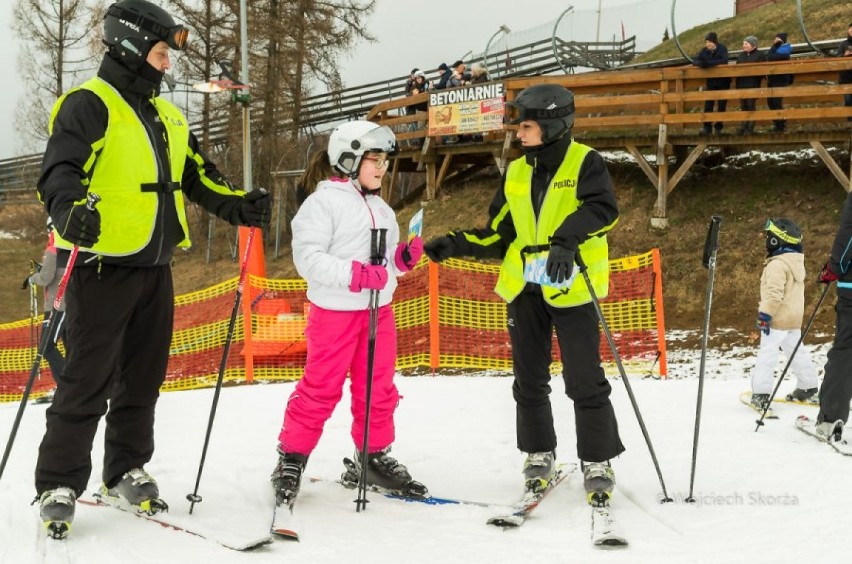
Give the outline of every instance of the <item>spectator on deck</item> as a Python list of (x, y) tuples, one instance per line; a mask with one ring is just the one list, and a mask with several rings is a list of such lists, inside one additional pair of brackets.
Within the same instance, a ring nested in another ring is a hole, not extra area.
[(839, 43), (835, 53), (835, 56), (841, 57), (844, 56), (848, 47), (852, 46), (852, 23), (850, 23), (847, 30), (847, 36), (844, 40)]
[(452, 74), (452, 70), (448, 67), (446, 63), (441, 63), (438, 67), (438, 69), (441, 73), (437, 83), (434, 86), (435, 89), (444, 89), (448, 87), (448, 83)]
[(458, 59), (453, 65), (451, 75), (448, 81), (447, 87), (457, 87), (466, 85), (469, 83), (471, 76), (469, 72), (466, 72), (466, 66), (464, 62)]
[[(840, 72), (839, 78), (839, 82), (841, 85), (846, 84), (852, 84), (852, 69), (847, 69)], [(847, 107), (852, 107), (852, 94), (844, 94), (844, 105)], [(845, 47), (844, 56), (847, 57), (852, 57), (852, 42)], [(847, 121), (852, 122), (852, 117), (847, 117)]]
[[(727, 47), (719, 42), (717, 34), (709, 31), (705, 38), (705, 46), (696, 57), (693, 64), (702, 68), (708, 68), (721, 65), (727, 65), (729, 57)], [(731, 81), (730, 77), (713, 77), (706, 80), (706, 90), (711, 91), (729, 89)], [(727, 100), (721, 100), (706, 100), (704, 106), (704, 113), (710, 113), (714, 111), (714, 103), (717, 112), (726, 112)], [(709, 135), (713, 130), (720, 135), (724, 124), (720, 122), (713, 123), (708, 121), (703, 123), (702, 135)]]
[[(737, 64), (746, 63), (754, 63), (764, 61), (764, 55), (758, 50), (758, 39), (754, 36), (748, 36), (743, 40), (741, 53), (737, 59)], [(751, 75), (749, 76), (740, 76), (736, 78), (735, 85), (736, 89), (743, 89), (760, 88), (762, 77)], [(756, 98), (743, 98), (740, 102), (740, 107), (741, 111), (755, 111), (756, 107)], [(737, 132), (740, 135), (751, 134), (754, 130), (754, 122), (749, 120), (743, 122)]]
[(470, 83), (475, 84), (485, 82), (491, 80), (488, 74), (488, 70), (482, 62), (472, 63), (470, 74), (471, 74)]
[[(770, 62), (789, 61), (791, 56), (792, 49), (791, 45), (787, 42), (787, 33), (781, 32), (776, 35), (772, 45), (766, 55), (766, 61)], [(789, 74), (770, 74), (767, 78), (767, 86), (771, 88), (776, 88), (787, 87), (793, 83), (793, 75)], [(783, 98), (779, 97), (768, 97), (767, 102), (769, 110), (779, 110), (783, 109)], [(772, 131), (779, 133), (785, 131), (786, 121), (782, 119), (777, 119), (773, 121), (774, 126)]]

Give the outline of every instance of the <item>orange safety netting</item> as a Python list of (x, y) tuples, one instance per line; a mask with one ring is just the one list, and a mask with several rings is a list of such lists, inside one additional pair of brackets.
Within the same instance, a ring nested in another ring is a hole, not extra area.
[[(452, 259), (438, 266), (425, 260), (401, 280), (393, 301), (398, 333), (397, 368), (465, 368), (506, 370), (512, 367), (505, 304), (493, 291), (499, 266)], [(251, 308), (249, 339), (241, 312), (237, 317), (224, 376), (226, 385), (255, 380), (276, 381), (300, 379), (306, 357), (304, 334), (307, 306), (305, 281), (271, 279), (250, 275), (243, 298)], [(625, 368), (666, 375), (663, 304), (659, 252), (655, 249), (645, 254), (611, 260), (610, 294), (600, 303)], [(217, 381), (237, 286), (236, 277), (206, 289), (176, 297), (175, 325), (164, 391), (210, 387)], [(42, 320), (26, 320), (0, 325), (0, 402), (20, 401), (36, 354), (37, 328)], [(30, 396), (37, 399), (55, 386), (46, 361), (42, 363)], [(601, 351), (604, 362), (611, 363), (614, 359), (602, 332)], [(554, 371), (558, 370), (558, 348), (554, 339)]]

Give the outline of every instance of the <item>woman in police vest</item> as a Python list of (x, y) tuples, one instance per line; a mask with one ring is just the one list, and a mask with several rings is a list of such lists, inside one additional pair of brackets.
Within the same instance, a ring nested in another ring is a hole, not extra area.
[[(62, 539), (67, 533), (73, 520), (75, 499), (86, 489), (92, 468), (90, 452), (100, 418), (106, 414), (102, 494), (125, 502), (150, 514), (164, 508), (155, 480), (143, 469), (154, 452), (154, 414), (160, 387), (165, 378), (173, 325), (173, 288), (170, 264), (176, 247), (187, 248), (190, 244), (184, 204), (185, 197), (233, 225), (265, 226), (270, 216), (271, 197), (259, 189), (248, 194), (233, 187), (204, 156), (181, 111), (158, 95), (163, 74), (170, 68), (169, 49), (185, 49), (188, 31), (161, 8), (144, 0), (122, 0), (109, 7), (104, 19), (104, 42), (108, 48), (96, 76), (61, 96), (54, 107), (37, 191), (56, 227), (56, 247), (66, 254), (74, 246), (81, 247), (65, 294), (67, 361), (52, 404), (47, 411), (47, 429), (40, 447), (35, 477), (41, 515), (49, 535)], [(86, 208), (87, 192), (98, 194), (102, 199), (94, 211)]]
[(426, 243), (425, 252), (434, 262), (461, 256), (503, 259), (495, 292), (506, 300), (512, 350), (517, 422), (517, 447), (527, 455), (523, 470), (528, 490), (545, 488), (554, 475), (556, 439), (550, 402), (551, 337), (554, 326), (560, 349), (566, 393), (574, 401), (578, 456), (582, 462), (589, 503), (608, 500), (614, 485), (614, 474), (608, 460), (625, 451), (618, 434), (616, 418), (609, 397), (611, 388), (600, 365), (598, 318), (584, 279), (576, 274), (574, 259), (578, 250), (586, 265), (597, 297), (607, 296), (609, 275), (606, 233), (617, 221), (618, 211), (611, 180), (602, 157), (589, 147), (572, 140), (571, 131), (574, 119), (574, 96), (570, 90), (555, 84), (538, 84), (525, 89), (508, 106), (517, 112), (514, 120), (524, 156), (512, 162), (489, 207), (489, 220), (486, 228), (455, 231)]

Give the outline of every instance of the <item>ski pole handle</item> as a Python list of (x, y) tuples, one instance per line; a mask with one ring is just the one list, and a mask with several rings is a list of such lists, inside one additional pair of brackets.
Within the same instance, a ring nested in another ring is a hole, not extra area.
[(101, 200), (100, 196), (95, 193), (89, 192), (87, 196), (86, 208), (90, 211), (95, 211), (96, 204)]
[[(65, 271), (59, 283), (53, 304), (54, 310), (59, 310), (75, 262), (79, 251), (79, 245), (75, 245), (72, 249), (67, 263)], [(89, 192), (87, 195), (86, 208), (90, 211), (95, 211), (95, 207), (101, 199), (99, 195)]]
[(371, 247), (370, 260), (372, 265), (382, 265), (385, 263), (386, 251), (386, 242), (387, 228), (371, 228)]
[(715, 254), (719, 247), (719, 234), (722, 217), (717, 215), (713, 215), (709, 226), (707, 236), (705, 241), (703, 258), (702, 262), (704, 267), (709, 269), (711, 265), (711, 261), (715, 262)]

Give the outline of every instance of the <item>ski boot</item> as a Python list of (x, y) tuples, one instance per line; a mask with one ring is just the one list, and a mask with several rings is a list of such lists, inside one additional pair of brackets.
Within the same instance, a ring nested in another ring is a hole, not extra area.
[(763, 394), (753, 393), (750, 402), (753, 407), (757, 410), (761, 412), (767, 409), (769, 405), (769, 394)]
[[(406, 497), (425, 498), (429, 497), (428, 489), (421, 483), (413, 480), (406, 467), (388, 454), (390, 446), (380, 451), (368, 454), (367, 472), (366, 481), (368, 486)], [(360, 480), (361, 470), (361, 453), (356, 450), (354, 460), (344, 459), (346, 470), (341, 477), (343, 484), (356, 488)]]
[(587, 496), (587, 501), (590, 505), (602, 507), (608, 505), (615, 484), (614, 471), (608, 462), (582, 462), (581, 465), (583, 470), (584, 482), (584, 486)]
[(815, 405), (819, 405), (819, 397), (818, 388), (813, 388), (805, 389), (797, 388), (791, 393), (786, 396), (786, 401), (793, 401)]
[(76, 494), (73, 489), (66, 487), (59, 487), (42, 492), (32, 503), (40, 503), (40, 516), (47, 531), (47, 535), (51, 538), (59, 540), (66, 538), (70, 530), (74, 518)]
[(843, 435), (844, 423), (842, 419), (839, 419), (834, 422), (823, 421), (816, 424), (815, 430), (818, 436), (821, 440), (835, 442), (839, 443), (843, 442)]
[(306, 455), (295, 453), (288, 453), (284, 452), (279, 449), (279, 460), (270, 478), (276, 495), (276, 505), (286, 505), (292, 507), (299, 492), (301, 480), (308, 458)]
[(166, 502), (159, 498), (158, 484), (143, 468), (133, 468), (122, 475), (118, 482), (111, 487), (102, 484), (99, 496), (106, 504), (114, 505), (141, 513), (152, 515), (169, 510)]
[(528, 492), (538, 493), (546, 489), (554, 477), (556, 468), (555, 459), (555, 451), (548, 452), (528, 453), (522, 471), (525, 478), (525, 487)]

